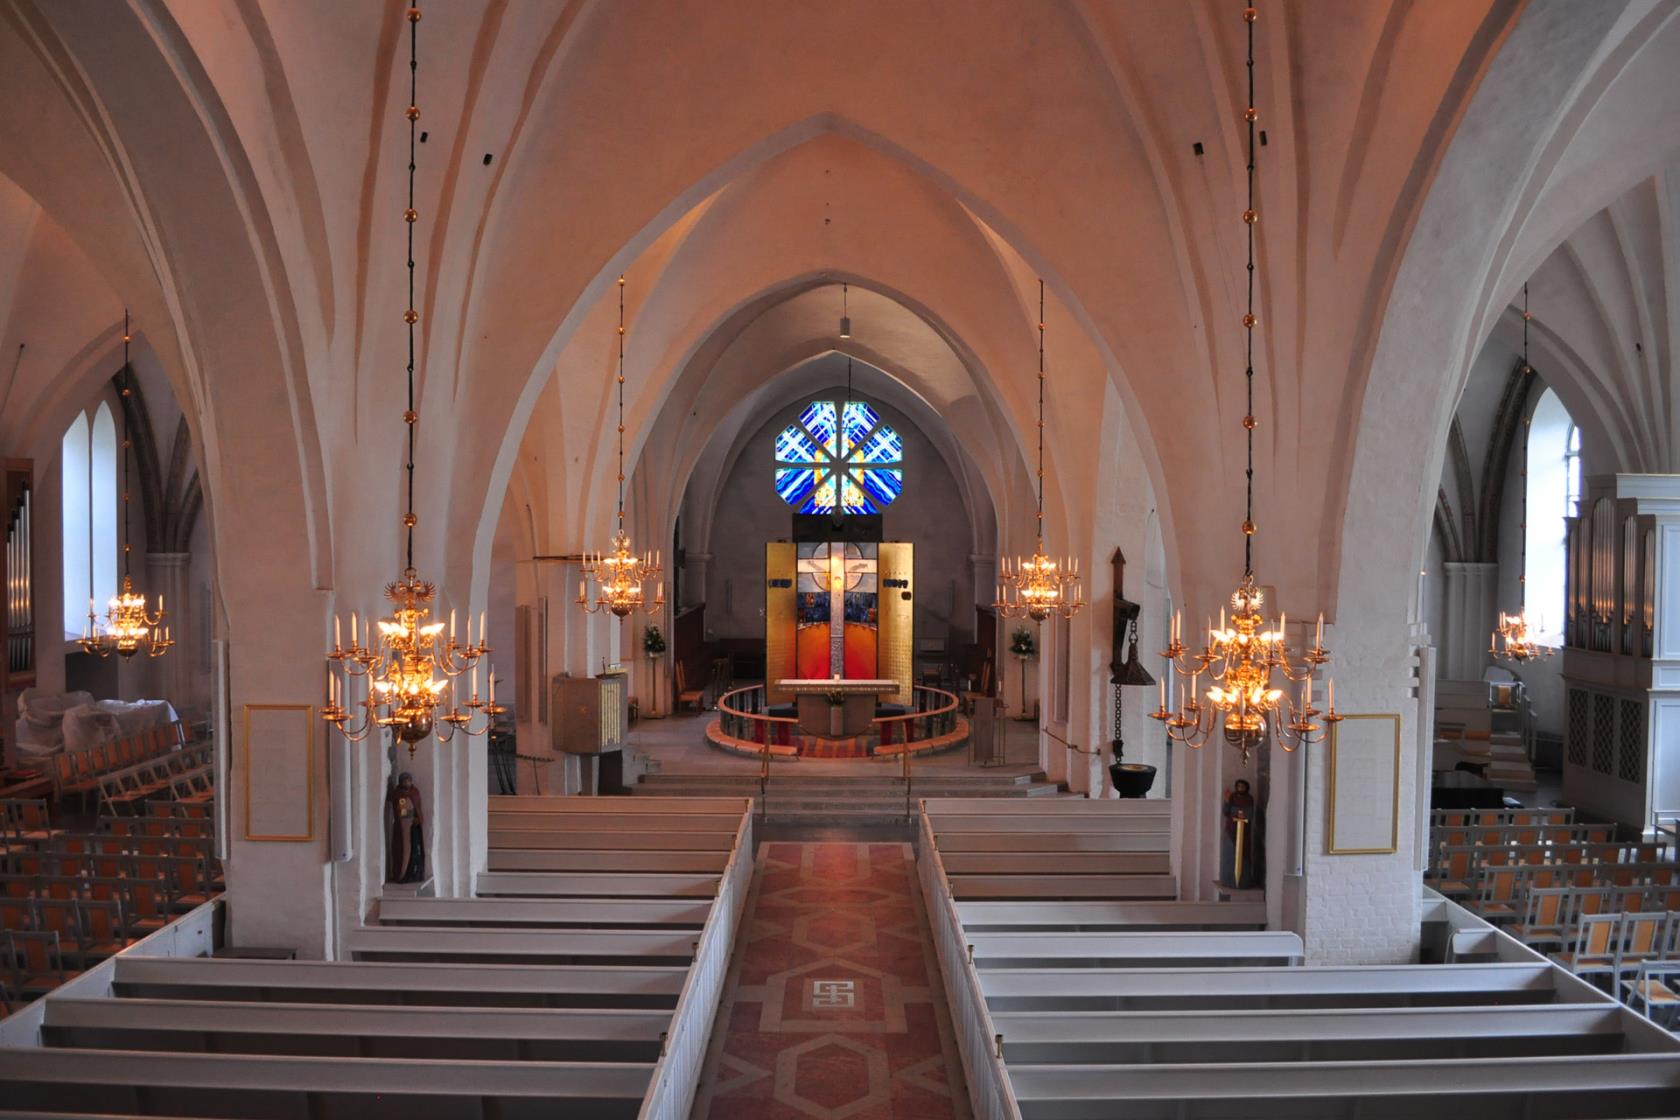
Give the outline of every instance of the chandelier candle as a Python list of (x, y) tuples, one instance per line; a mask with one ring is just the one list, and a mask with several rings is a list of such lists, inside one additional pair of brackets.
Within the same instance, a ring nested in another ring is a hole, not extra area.
[[(1246, 307), (1241, 322), (1245, 335), (1247, 412), (1242, 421), (1246, 442), (1246, 508), (1242, 525), (1244, 564), (1242, 580), (1230, 599), (1230, 620), (1222, 608), (1218, 627), (1209, 626), (1203, 650), (1192, 654), (1181, 639), (1181, 619), (1175, 613), (1168, 648), (1162, 652), (1175, 672), (1190, 679), (1190, 687), (1177, 710), (1169, 710), (1163, 681), (1159, 708), (1150, 715), (1165, 724), (1170, 740), (1198, 748), (1218, 736), (1239, 751), (1244, 764), (1269, 735), (1287, 752), (1322, 739), (1327, 726), (1341, 719), (1334, 711), (1333, 682), (1327, 684), (1327, 712), (1312, 707), (1312, 680), (1330, 656), (1323, 645), (1323, 616), (1319, 614), (1313, 646), (1293, 655), (1286, 642), (1286, 618), (1281, 615), (1276, 628), (1268, 628), (1263, 612), (1264, 596), (1253, 571), (1254, 504), (1254, 337), (1258, 319), (1254, 307), (1256, 273), (1254, 232), (1259, 216), (1254, 203), (1257, 110), (1254, 105), (1254, 27), (1258, 12), (1252, 5), (1242, 10), (1247, 34), (1247, 105), (1242, 116), (1247, 125), (1247, 204), (1241, 216), (1247, 238)], [(1204, 672), (1213, 680), (1203, 697), (1198, 682)]]
[[(402, 315), (408, 331), (407, 406), (402, 416), (406, 431), (406, 509), (401, 519), (405, 534), (406, 562), (402, 576), (385, 587), (384, 596), (393, 606), (391, 615), (364, 629), (355, 610), (350, 613), (350, 645), (343, 645), (341, 621), (335, 614), (333, 648), (327, 653), (328, 697), (321, 716), (354, 743), (369, 737), (375, 727), (386, 728), (414, 754), (418, 743), (435, 734), (440, 742), (449, 742), (457, 731), (474, 736), (487, 734), (502, 709), (494, 703), (493, 668), (489, 699), (481, 701), (476, 688), (476, 668), (491, 651), (486, 639), (485, 616), (481, 613), (479, 641), (473, 643), (469, 614), (465, 645), (455, 639), (453, 609), (448, 623), (431, 620), (436, 585), (419, 577), (414, 562), (414, 483), (417, 413), (414, 406), (415, 330), (420, 316), (415, 308), (414, 256), (416, 136), (420, 113), (417, 96), (417, 27), (422, 15), (418, 7), (408, 7), (403, 15), (409, 26), (411, 89), (405, 116), (409, 122), (408, 199), (403, 215), (407, 233), (407, 307)], [(470, 672), (474, 682), (471, 698), (458, 706), (451, 679)], [(352, 700), (356, 680), (366, 681), (364, 698)], [(352, 725), (351, 708), (363, 708), (360, 722)], [(482, 714), (483, 723), (474, 727), (475, 717)]]

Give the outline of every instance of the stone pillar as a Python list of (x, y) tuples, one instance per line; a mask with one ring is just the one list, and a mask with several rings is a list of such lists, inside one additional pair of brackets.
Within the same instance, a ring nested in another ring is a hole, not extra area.
[(1446, 633), (1442, 636), (1441, 651), (1445, 678), (1451, 680), (1481, 680), (1489, 658), (1488, 650), (1494, 625), (1499, 565), (1490, 563), (1469, 563), (1449, 562), (1445, 564)]
[(187, 580), (191, 554), (183, 552), (146, 553), (148, 577), (146, 590), (154, 596), (162, 595), (167, 613), (165, 623), (176, 646), (156, 662), (156, 694), (171, 702), (185, 719), (184, 709), (193, 706), (191, 682), (202, 651), (198, 647), (198, 632), (194, 627)]
[(710, 564), (713, 559), (712, 553), (687, 551), (684, 553), (682, 591), (680, 609), (687, 609), (705, 604), (708, 596), (707, 585)]
[[(1367, 764), (1360, 775), (1350, 777), (1345, 766), (1337, 781), (1337, 812), (1347, 814), (1351, 798), (1354, 813), (1395, 812), (1394, 850), (1346, 854), (1330, 853), (1329, 742), (1303, 748), (1281, 764), (1273, 757), (1270, 829), (1293, 830), (1284, 814), (1298, 814), (1301, 793), (1306, 801), (1300, 853), (1301, 877), (1282, 891), (1292, 910), (1284, 920), (1304, 936), (1309, 964), (1397, 964), (1415, 959), (1420, 939), (1420, 877), (1415, 865), (1416, 803), (1428, 793), (1421, 783), (1419, 713), (1416, 692), (1418, 659), (1403, 622), (1385, 629), (1374, 616), (1392, 612), (1344, 597), (1341, 621), (1327, 636), (1339, 715), (1399, 718), (1399, 768)], [(1367, 744), (1374, 735), (1390, 733), (1377, 719), (1341, 724)], [(1285, 852), (1285, 868), (1268, 868), (1272, 883), (1294, 862)]]

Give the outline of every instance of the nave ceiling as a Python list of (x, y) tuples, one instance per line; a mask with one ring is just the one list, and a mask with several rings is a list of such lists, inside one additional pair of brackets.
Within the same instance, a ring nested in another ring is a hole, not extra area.
[[(841, 4), (637, 2), (631, 19), (622, 4), (461, 2), (428, 6), (422, 31), (421, 286), (422, 539), (448, 579), (480, 581), (505, 489), (529, 455), (544, 456), (548, 548), (573, 551), (598, 537), (609, 521), (611, 322), (617, 274), (632, 278), (629, 426), (639, 494), (668, 519), (713, 434), (751, 395), (809, 357), (834, 349), (835, 283), (854, 283), (855, 351), (948, 422), (1003, 525), (1021, 522), (1033, 430), (1034, 275), (1051, 285), (1053, 518), (1075, 536), (1113, 477), (1082, 452), (1124, 416), (1156, 494), (1173, 581), (1192, 596), (1223, 592), (1235, 574), (1240, 469), (1241, 23), (1232, 4)], [(0, 125), (0, 164), (106, 286), (95, 307), (134, 306), (203, 442), (212, 503), (287, 530), (249, 579), (320, 588), (380, 578), (395, 561), (401, 276), (402, 87), (396, 6), (315, 1), (8, 0), (0, 9), (0, 95), (19, 108)], [(1471, 359), (1532, 270), (1537, 318), (1563, 338), (1592, 293), (1544, 304), (1555, 251), (1596, 259), (1596, 213), (1667, 213), (1659, 156), (1680, 146), (1658, 123), (1680, 84), (1660, 65), (1680, 31), (1674, 3), (1321, 3), (1267, 5), (1259, 22), (1261, 274), (1259, 565), (1291, 600), (1335, 606), (1344, 506), (1368, 477), (1356, 468), (1369, 397), (1443, 400), (1425, 437), (1416, 510), (1403, 533), (1421, 552), (1453, 402)], [(1429, 363), (1384, 358), (1384, 331), (1405, 331), (1438, 237), (1468, 226), (1474, 260), (1432, 283), (1452, 319)], [(1580, 342), (1581, 389), (1664, 372), (1667, 357), (1612, 361)], [(1624, 416), (1623, 462), (1668, 463), (1667, 429)], [(102, 328), (65, 319), (59, 353), (77, 355)], [(1480, 189), (1475, 156), (1506, 169), (1496, 189)], [(1462, 228), (1431, 220), (1431, 197), (1458, 212)], [(1661, 269), (1629, 254), (1648, 288)], [(1649, 201), (1616, 201), (1650, 181)]]

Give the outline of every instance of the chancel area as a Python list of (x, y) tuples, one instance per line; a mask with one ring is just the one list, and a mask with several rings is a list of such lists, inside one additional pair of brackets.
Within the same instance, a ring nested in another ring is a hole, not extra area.
[(771, 1120), (1149, 1120), (1248, 1117), (1612, 1120), (1680, 1112), (1680, 130), (1680, 0), (791, 0), (0, 0), (0, 1118)]

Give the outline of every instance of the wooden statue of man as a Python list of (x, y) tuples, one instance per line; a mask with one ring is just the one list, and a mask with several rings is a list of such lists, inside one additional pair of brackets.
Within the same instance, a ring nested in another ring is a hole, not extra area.
[(423, 808), (422, 797), (409, 772), (402, 772), (387, 796), (387, 806), (391, 815), (391, 829), (388, 853), (388, 883), (415, 883), (424, 879)]

